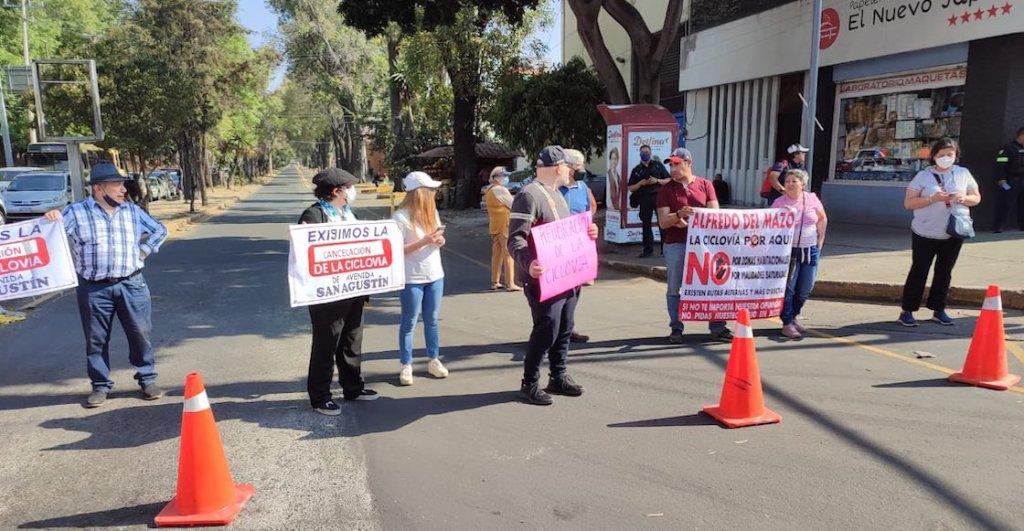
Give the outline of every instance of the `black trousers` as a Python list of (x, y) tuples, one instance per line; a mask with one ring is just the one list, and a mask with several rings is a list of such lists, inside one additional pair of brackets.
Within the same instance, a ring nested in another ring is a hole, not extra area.
[(338, 367), (339, 383), (346, 398), (356, 398), (365, 387), (361, 375), (362, 319), (366, 296), (357, 298), (309, 306), (312, 329), (312, 343), (307, 382), (307, 389), (312, 407), (316, 407), (331, 399), (330, 387), (333, 376), (335, 363)]
[(935, 267), (926, 307), (936, 312), (944, 310), (951, 281), (951, 274), (964, 240), (957, 238), (942, 240), (932, 239), (913, 234), (912, 245), (912, 264), (904, 286), (901, 305), (903, 311), (919, 311), (928, 274), (934, 260)]
[(656, 198), (652, 196), (648, 197), (641, 197), (639, 208), (639, 214), (642, 225), (642, 234), (643, 252), (652, 254), (654, 241), (653, 227), (653, 223), (652, 219), (656, 220)]
[(545, 354), (548, 354), (550, 375), (555, 378), (561, 377), (565, 374), (571, 334), (574, 329), (574, 315), (580, 290), (578, 287), (543, 302), (539, 302), (539, 288), (531, 283), (525, 287), (524, 292), (530, 305), (533, 321), (533, 326), (524, 363), (523, 383), (531, 384), (540, 380), (540, 368)]
[(994, 214), (994, 230), (1001, 230), (1010, 213), (1013, 209), (1012, 205), (1016, 206), (1016, 219), (1018, 228), (1024, 231), (1024, 178), (1010, 179), (1008, 183), (1013, 187), (1010, 191), (999, 188), (995, 191), (996, 203)]

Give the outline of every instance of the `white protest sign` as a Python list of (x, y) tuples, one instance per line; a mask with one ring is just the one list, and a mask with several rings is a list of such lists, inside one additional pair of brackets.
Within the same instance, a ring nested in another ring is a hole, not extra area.
[(78, 283), (63, 224), (59, 222), (52, 222), (42, 218), (0, 227), (0, 300), (6, 300), (40, 295), (76, 286)]
[(680, 320), (691, 321), (734, 320), (741, 309), (748, 309), (753, 320), (777, 316), (781, 313), (788, 273), (795, 214), (789, 209), (730, 210), (726, 209), (696, 209), (689, 222), (682, 286), (680, 290)]
[(348, 223), (290, 225), (289, 280), (291, 307), (312, 305), (403, 289), (405, 280), (404, 243), (399, 229), (393, 220)]

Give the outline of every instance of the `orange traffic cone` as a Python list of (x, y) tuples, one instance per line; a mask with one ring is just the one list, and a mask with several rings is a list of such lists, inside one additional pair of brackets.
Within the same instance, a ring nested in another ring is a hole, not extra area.
[(177, 491), (176, 497), (168, 503), (155, 519), (156, 526), (175, 526), (225, 525), (234, 520), (255, 490), (253, 486), (248, 484), (235, 485), (232, 478), (201, 377), (196, 371), (186, 375), (184, 408), (183, 408)]
[(961, 371), (950, 375), (949, 381), (999, 390), (1006, 390), (1020, 382), (1021, 376), (1008, 373), (1008, 369), (1000, 289), (995, 285), (989, 285), (964, 365)]
[(753, 334), (748, 310), (740, 309), (726, 371), (720, 403), (716, 405), (703, 407), (703, 412), (711, 416), (729, 428), (742, 427), (781, 422), (781, 416), (765, 407), (754, 343)]

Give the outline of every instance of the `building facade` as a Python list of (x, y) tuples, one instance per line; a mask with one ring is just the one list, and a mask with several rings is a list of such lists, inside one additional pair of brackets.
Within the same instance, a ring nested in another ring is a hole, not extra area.
[[(981, 185), (983, 198), (995, 192), (995, 154), (1024, 122), (1024, 4), (976, 0), (825, 0), (822, 21), (815, 136), (812, 178), (833, 219), (838, 221), (904, 227), (911, 215), (902, 205), (907, 182), (928, 163), (928, 145), (944, 135), (960, 140), (963, 152), (961, 164), (972, 170)], [(699, 15), (714, 2), (693, 0), (680, 30), (678, 67), (676, 90), (662, 88), (661, 99), (671, 109), (682, 104), (686, 119), (686, 142), (695, 156), (695, 167), (708, 176), (721, 172), (732, 185), (735, 203), (758, 205), (760, 185), (768, 166), (785, 155), (785, 145), (807, 140), (802, 118), (808, 87), (812, 1), (721, 2), (711, 16)], [(995, 201), (984, 201), (974, 212), (980, 228), (989, 226)], [(651, 1), (664, 12), (666, 1)]]

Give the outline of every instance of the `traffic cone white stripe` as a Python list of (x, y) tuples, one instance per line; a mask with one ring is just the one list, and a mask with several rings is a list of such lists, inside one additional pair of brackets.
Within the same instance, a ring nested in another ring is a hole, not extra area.
[(736, 326), (736, 330), (733, 337), (737, 338), (752, 339), (754, 338), (752, 328), (750, 325), (737, 322)]
[(997, 296), (995, 297), (986, 297), (983, 303), (982, 310), (989, 310), (1002, 311), (1001, 296)]
[(183, 412), (187, 413), (192, 412), (199, 412), (210, 409), (210, 404), (205, 390), (198, 394), (185, 400), (184, 403)]

